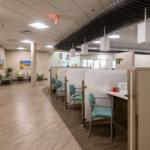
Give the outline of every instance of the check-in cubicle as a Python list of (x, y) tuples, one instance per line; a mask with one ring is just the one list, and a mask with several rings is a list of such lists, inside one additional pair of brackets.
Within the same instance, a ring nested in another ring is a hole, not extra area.
[[(121, 82), (127, 82), (127, 70), (90, 70), (85, 73), (85, 87), (86, 85), (85, 92), (85, 117), (86, 121), (90, 121), (91, 111), (90, 103), (89, 102), (88, 95), (89, 93), (93, 93), (95, 97), (112, 98), (113, 98), (112, 96), (107, 93), (113, 90), (113, 87), (118, 87), (118, 83)], [(105, 106), (109, 106), (111, 105), (111, 101), (99, 99), (97, 99), (96, 102), (97, 105)], [(99, 118), (97, 119), (101, 119), (103, 118)], [(117, 115), (116, 113), (115, 115)], [(126, 93), (127, 95), (127, 92)]]
[(70, 98), (69, 85), (73, 84), (77, 89), (78, 87), (77, 91), (80, 92), (82, 92), (83, 96), (83, 100), (79, 100), (75, 103), (78, 104), (82, 104), (81, 107), (82, 105), (81, 116), (82, 114), (81, 121), (81, 126), (84, 126), (84, 85), (85, 73), (89, 70), (91, 69), (89, 68), (83, 69), (83, 68), (81, 69), (69, 69), (67, 72), (67, 81), (68, 79), (67, 86), (67, 102), (70, 106)]

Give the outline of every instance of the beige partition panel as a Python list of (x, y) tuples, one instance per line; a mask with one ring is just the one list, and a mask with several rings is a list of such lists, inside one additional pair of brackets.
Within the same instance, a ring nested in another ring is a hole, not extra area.
[(120, 60), (120, 64), (117, 64), (116, 62), (116, 70), (121, 70), (125, 69), (125, 70), (131, 67), (135, 67), (134, 62), (135, 64), (135, 59), (134, 61), (135, 57), (135, 53), (133, 52), (125, 52), (123, 53), (115, 54), (115, 62), (117, 59)]
[(128, 150), (149, 150), (150, 148), (150, 68), (132, 68), (128, 70), (128, 80), (129, 78), (128, 85), (129, 94), (128, 109)]

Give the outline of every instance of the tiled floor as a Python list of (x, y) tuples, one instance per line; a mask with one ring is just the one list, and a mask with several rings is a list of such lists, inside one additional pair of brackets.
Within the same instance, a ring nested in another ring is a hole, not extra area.
[(37, 81), (37, 87), (31, 87), (31, 83), (24, 81), (25, 82), (19, 81), (21, 82), (15, 82), (11, 85), (7, 84), (8, 85), (0, 85), (0, 150), (82, 150), (66, 126), (49, 101), (43, 92), (42, 89), (46, 87), (48, 81)]

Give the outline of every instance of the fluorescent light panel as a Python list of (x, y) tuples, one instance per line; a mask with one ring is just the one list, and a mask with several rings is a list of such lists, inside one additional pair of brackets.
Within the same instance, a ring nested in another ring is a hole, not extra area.
[(28, 43), (30, 43), (32, 42), (28, 40), (24, 40), (20, 42)]
[(26, 48), (20, 47), (16, 48), (20, 50), (22, 50)]
[(109, 35), (111, 36), (106, 36), (109, 38), (120, 38), (120, 35)]
[(94, 41), (93, 43), (94, 43), (98, 44), (102, 42), (98, 41)]
[(53, 46), (49, 45), (44, 47), (50, 48), (53, 48)]
[(29, 26), (39, 29), (50, 28), (50, 27), (45, 25), (41, 23), (32, 23), (34, 24), (29, 24)]

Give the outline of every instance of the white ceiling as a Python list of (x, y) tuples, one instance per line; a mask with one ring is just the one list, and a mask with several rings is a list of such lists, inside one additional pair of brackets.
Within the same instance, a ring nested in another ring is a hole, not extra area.
[[(0, 0), (0, 45), (6, 49), (11, 49), (13, 50), (19, 47), (23, 47), (30, 50), (30, 44), (21, 43), (20, 41), (25, 40), (30, 40), (35, 42), (41, 46), (41, 50), (51, 50), (43, 46), (49, 45), (53, 45), (53, 46), (75, 31), (95, 16), (97, 15), (112, 4), (118, 0)], [(118, 31), (122, 39), (118, 39), (110, 40), (114, 43), (110, 46), (123, 47), (131, 47), (135, 46), (139, 47), (140, 46), (144, 48), (148, 48), (150, 46), (142, 45), (137, 45), (136, 42), (137, 34), (137, 30), (136, 26), (132, 26), (133, 40), (132, 39), (130, 26), (122, 30)], [(39, 30), (27, 25), (36, 22), (44, 23), (44, 24), (49, 26), (51, 28)], [(49, 18), (50, 14), (55, 14), (59, 16), (58, 22), (55, 26), (54, 19)], [(35, 34), (27, 35), (18, 32), (24, 30), (30, 30)], [(6, 41), (10, 39), (16, 40), (18, 42), (12, 42)], [(92, 46), (99, 46), (90, 42), (89, 44)]]

